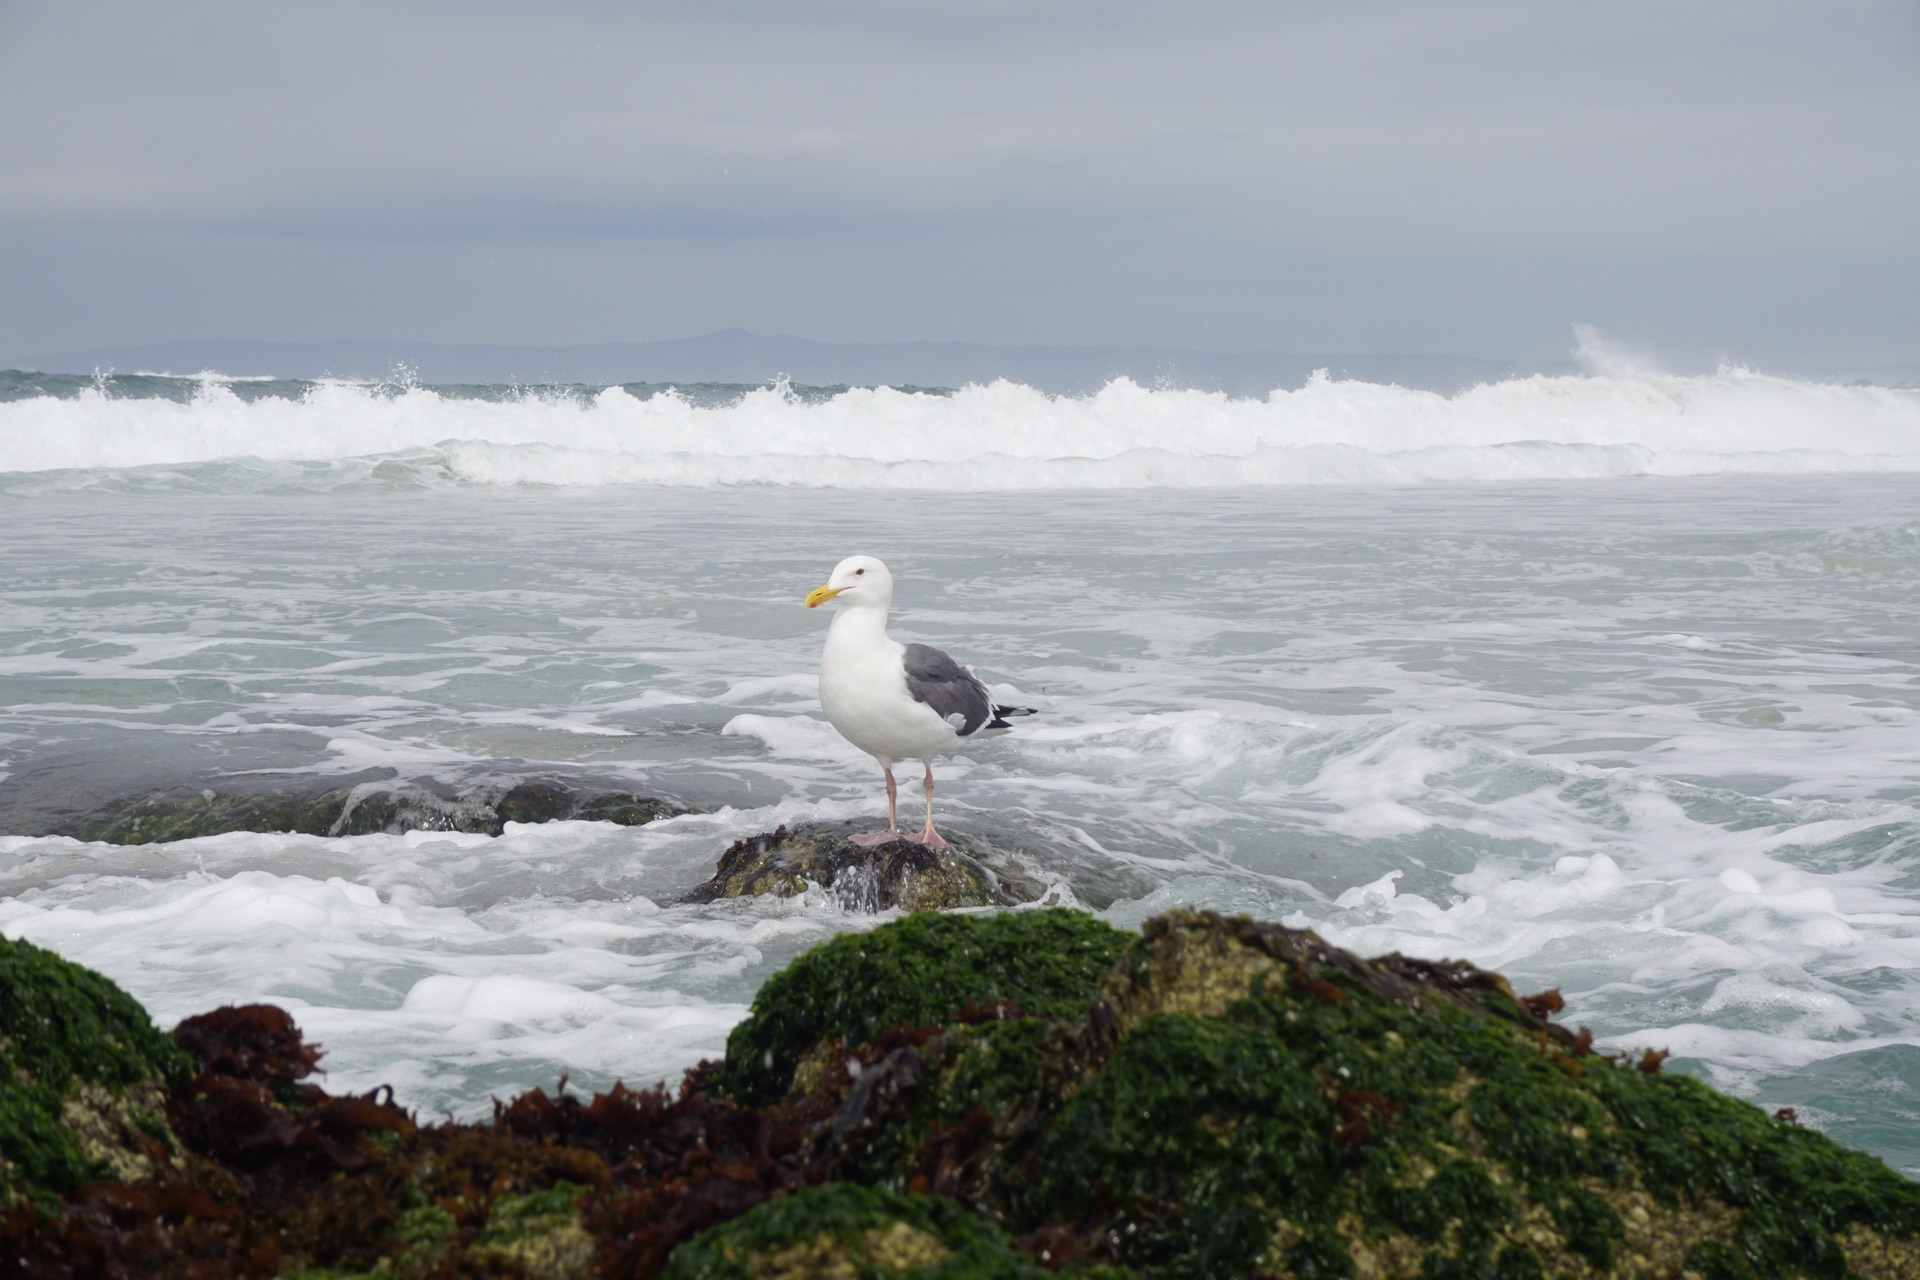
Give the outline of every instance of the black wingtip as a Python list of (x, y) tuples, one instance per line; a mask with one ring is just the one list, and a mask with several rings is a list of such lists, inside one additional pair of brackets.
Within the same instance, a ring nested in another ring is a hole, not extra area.
[(999, 706), (992, 706), (992, 719), (987, 728), (1011, 728), (1007, 721), (1007, 717), (1023, 717), (1037, 714), (1036, 709), (1030, 708)]

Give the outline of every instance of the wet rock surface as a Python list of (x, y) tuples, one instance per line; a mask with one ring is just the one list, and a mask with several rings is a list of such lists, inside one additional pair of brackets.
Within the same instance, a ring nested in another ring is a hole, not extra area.
[(865, 913), (893, 910), (920, 911), (989, 906), (1011, 906), (1038, 900), (1044, 887), (1011, 867), (990, 868), (983, 858), (990, 855), (966, 836), (947, 833), (949, 848), (941, 852), (903, 839), (872, 847), (857, 846), (849, 837), (869, 828), (850, 822), (785, 827), (737, 841), (720, 856), (713, 879), (684, 896), (682, 901), (696, 903), (759, 895), (794, 896), (817, 886), (845, 911)]
[(812, 1278), (878, 1276), (992, 1277), (996, 1280), (1044, 1280), (1049, 1272), (1011, 1248), (1003, 1237), (954, 1203), (936, 1197), (906, 1196), (833, 1182), (765, 1203), (675, 1252), (665, 1275), (671, 1280), (756, 1280), (760, 1277)]
[[(1032, 909), (967, 915), (921, 914), (822, 944), (768, 981), (719, 1062), (690, 1070), (678, 1090), (524, 1093), (481, 1124), (423, 1124), (384, 1092), (335, 1098), (307, 1080), (320, 1056), (285, 1012), (267, 1005), (215, 1010), (162, 1037), (110, 982), (23, 944), (3, 944), (0, 966), (39, 994), (5, 1018), (0, 1094), (0, 1270), (28, 1276), (577, 1277), (767, 1280), (1212, 1277), (1648, 1278), (1905, 1277), (1920, 1275), (1920, 1185), (1799, 1125), (1660, 1070), (1663, 1054), (1596, 1055), (1589, 1035), (1552, 1022), (1558, 995), (1518, 996), (1501, 976), (1459, 963), (1360, 957), (1276, 924), (1177, 910), (1127, 934), (1077, 910)], [(148, 1099), (150, 1113), (114, 1119), (113, 1097)]]
[(508, 822), (539, 823), (561, 820), (605, 821), (631, 826), (692, 810), (676, 800), (609, 789), (589, 783), (547, 779), (485, 781), (457, 787), (379, 779), (343, 786), (302, 783), (279, 786), (237, 783), (203, 787), (179, 786), (127, 796), (98, 809), (47, 823), (45, 833), (121, 845), (167, 842), (235, 831), (279, 832), (340, 836), (422, 830), (501, 834)]
[(121, 1181), (150, 1177), (171, 1166), (178, 1147), (165, 1121), (168, 1091), (190, 1075), (190, 1057), (153, 1027), (144, 1009), (104, 977), (29, 943), (0, 938), (0, 1211), (27, 1206), (50, 1206), (105, 1174)]
[[(1078, 1017), (962, 1015), (940, 1026), (896, 1027), (850, 1054), (801, 1055), (788, 1092), (815, 1087), (840, 1099), (832, 1122), (812, 1132), (807, 1157), (830, 1180), (963, 1203), (1051, 1266), (1115, 1267), (1143, 1276), (1622, 1277), (1912, 1276), (1920, 1273), (1920, 1187), (1871, 1158), (1660, 1067), (1664, 1053), (1597, 1056), (1588, 1034), (1552, 1023), (1558, 993), (1519, 997), (1500, 976), (1468, 965), (1389, 956), (1369, 961), (1278, 925), (1179, 910), (1147, 922)], [(804, 1068), (823, 1059), (818, 1086)]]

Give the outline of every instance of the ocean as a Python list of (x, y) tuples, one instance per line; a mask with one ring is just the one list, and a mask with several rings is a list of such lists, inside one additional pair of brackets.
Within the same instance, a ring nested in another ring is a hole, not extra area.
[[(821, 720), (814, 679), (827, 616), (800, 603), (845, 554), (878, 554), (897, 577), (894, 634), (944, 647), (1038, 717), (938, 768), (940, 820), (1071, 902), (1128, 926), (1178, 904), (1262, 915), (1364, 952), (1465, 958), (1566, 997), (1565, 1019), (1614, 1049), (1671, 1049), (1670, 1065), (1920, 1171), (1920, 390), (1804, 383), (1730, 368), (1711, 375), (1534, 376), (1443, 395), (1321, 377), (1258, 400), (1119, 382), (1079, 399), (1005, 383), (952, 390), (768, 387), (511, 388), (0, 374), (0, 928), (108, 973), (167, 1024), (226, 1002), (277, 1002), (326, 1048), (329, 1090), (392, 1085), (404, 1105), (469, 1118), (528, 1086), (646, 1084), (718, 1054), (764, 978), (821, 938), (874, 924), (821, 897), (680, 905), (730, 841), (786, 823), (882, 815), (879, 771)], [(688, 811), (636, 827), (584, 820), (349, 835), (231, 832), (146, 844), (65, 836), (139, 801), (282, 787), (451, 796), (532, 777), (663, 798)]]

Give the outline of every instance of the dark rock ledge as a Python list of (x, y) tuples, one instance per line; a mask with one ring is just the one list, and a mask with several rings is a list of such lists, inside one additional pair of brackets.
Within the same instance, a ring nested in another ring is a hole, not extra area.
[(570, 819), (604, 821), (631, 826), (693, 810), (677, 801), (562, 780), (537, 779), (473, 783), (457, 788), (413, 781), (381, 780), (347, 786), (306, 784), (227, 786), (225, 790), (180, 786), (131, 795), (100, 808), (52, 823), (45, 833), (121, 845), (159, 843), (238, 831), (347, 836), (419, 830), (501, 834), (507, 822), (536, 823)]
[(528, 1092), (475, 1125), (421, 1123), (383, 1092), (338, 1098), (305, 1081), (319, 1056), (284, 1012), (266, 1005), (214, 1010), (164, 1035), (107, 980), (24, 943), (0, 943), (0, 1273), (40, 1277), (750, 1277), (784, 1280), (1045, 1277), (1477, 1277), (1905, 1278), (1920, 1275), (1920, 1185), (1795, 1123), (1660, 1070), (1661, 1055), (1597, 1056), (1587, 1035), (1550, 1022), (1558, 996), (1518, 997), (1501, 977), (1464, 964), (1359, 957), (1278, 925), (1179, 910), (1124, 934), (1083, 913), (1054, 909), (959, 916), (925, 913), (820, 945), (766, 983), (721, 1061), (690, 1070), (678, 1089)]

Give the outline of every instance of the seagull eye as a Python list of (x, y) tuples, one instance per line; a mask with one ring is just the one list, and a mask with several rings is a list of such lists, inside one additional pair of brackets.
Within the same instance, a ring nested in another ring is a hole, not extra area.
[(863, 567), (859, 569), (856, 569), (856, 576), (860, 576), (864, 574), (865, 571)]

